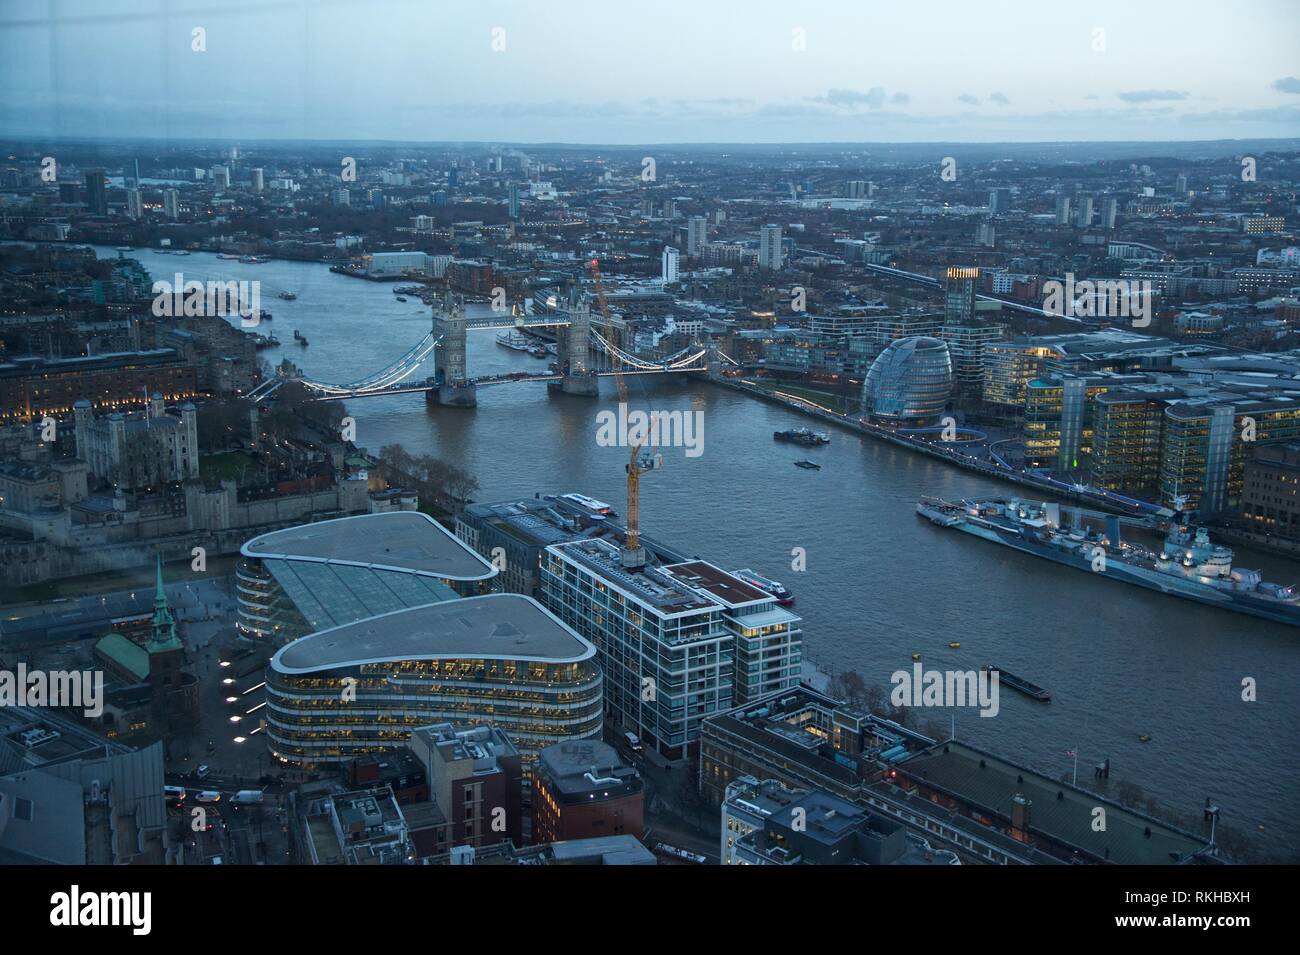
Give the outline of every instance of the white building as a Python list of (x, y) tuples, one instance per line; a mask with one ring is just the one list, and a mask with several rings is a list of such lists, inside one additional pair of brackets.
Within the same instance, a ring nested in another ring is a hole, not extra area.
[(1080, 228), (1087, 228), (1091, 226), (1094, 213), (1093, 198), (1089, 196), (1085, 196), (1080, 199), (1076, 215), (1076, 226)]
[(679, 250), (667, 245), (663, 251), (661, 260), (662, 270), (661, 276), (663, 284), (676, 284), (679, 280)]
[(773, 596), (702, 560), (669, 565), (627, 567), (620, 547), (606, 540), (596, 539), (551, 545), (543, 554), (539, 581), (544, 605), (599, 648), (599, 660), (604, 672), (608, 725), (636, 733), (645, 745), (671, 760), (687, 758), (697, 747), (702, 720), (764, 695), (798, 686), (801, 677), (802, 645), (801, 618), (777, 605)]
[(1070, 220), (1071, 204), (1069, 196), (1061, 196), (1056, 199), (1055, 220), (1057, 225), (1068, 225)]
[(707, 241), (707, 233), (708, 229), (706, 216), (692, 216), (687, 222), (687, 246), (686, 253), (689, 258), (698, 258), (701, 254), (704, 246)]
[(763, 226), (760, 233), (759, 256), (759, 264), (761, 268), (775, 270), (782, 268), (783, 263), (782, 240), (782, 230), (779, 225), (769, 224)]
[(431, 256), (424, 252), (413, 251), (409, 252), (390, 252), (374, 253), (368, 257), (368, 264), (367, 273), (374, 276), (383, 275), (392, 275), (414, 270), (422, 271), (429, 269)]
[(1116, 224), (1118, 202), (1115, 197), (1107, 197), (1103, 199), (1101, 206), (1101, 225), (1107, 229), (1114, 229)]

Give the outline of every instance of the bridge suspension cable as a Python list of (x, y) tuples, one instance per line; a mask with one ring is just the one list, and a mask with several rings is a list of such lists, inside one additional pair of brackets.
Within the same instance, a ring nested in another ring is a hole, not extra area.
[(395, 385), (411, 375), (420, 367), (441, 341), (441, 337), (430, 332), (402, 356), (382, 370), (352, 383), (344, 384), (327, 383), (304, 378), (302, 382), (304, 386), (327, 395), (347, 395), (380, 391)]
[(593, 342), (608, 354), (626, 365), (643, 370), (658, 370), (665, 367), (678, 368), (695, 361), (705, 353), (701, 348), (688, 358), (682, 359), (694, 348), (698, 349), (698, 346), (688, 346), (665, 358), (657, 361), (647, 360), (611, 344), (598, 332), (593, 329), (590, 333)]

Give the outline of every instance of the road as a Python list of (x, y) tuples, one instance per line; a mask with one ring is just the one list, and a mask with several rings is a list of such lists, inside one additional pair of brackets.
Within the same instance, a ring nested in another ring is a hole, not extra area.
[(607, 725), (605, 731), (606, 742), (615, 747), (624, 761), (635, 767), (643, 778), (646, 832), (642, 840), (649, 847), (660, 841), (704, 855), (713, 864), (720, 863), (720, 811), (715, 807), (709, 807), (698, 794), (694, 761), (666, 764), (656, 753), (630, 751), (620, 731)]

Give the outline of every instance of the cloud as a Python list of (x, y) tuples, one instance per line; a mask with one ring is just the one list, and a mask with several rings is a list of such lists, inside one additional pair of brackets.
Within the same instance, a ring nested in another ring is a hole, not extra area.
[(990, 102), (1002, 105), (1010, 105), (1010, 100), (1006, 95), (1000, 92), (992, 92), (988, 98)]
[(864, 92), (853, 90), (838, 88), (829, 89), (825, 95), (808, 98), (813, 102), (823, 103), (834, 107), (847, 108), (854, 108), (865, 105), (868, 109), (880, 109), (886, 101), (886, 90), (882, 87), (873, 87)]
[(1136, 90), (1116, 93), (1117, 97), (1129, 103), (1141, 103), (1159, 101), (1174, 101), (1187, 99), (1189, 94), (1183, 91), (1169, 90)]
[(1285, 93), (1296, 94), (1300, 94), (1300, 79), (1290, 76), (1275, 80), (1272, 84), (1272, 89)]
[(979, 105), (981, 101), (979, 98), (971, 94), (963, 94), (957, 97), (957, 101), (970, 105)]

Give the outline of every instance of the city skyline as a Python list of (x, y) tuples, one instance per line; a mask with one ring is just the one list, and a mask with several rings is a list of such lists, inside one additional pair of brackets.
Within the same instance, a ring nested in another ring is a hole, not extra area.
[[(1012, 0), (926, 4), (532, 0), (0, 0), (0, 620), (0, 871), (21, 871), (8, 921), (190, 939), (210, 921), (296, 941), (428, 937), (430, 885), (450, 866), (520, 867), (521, 883), (628, 865), (669, 890), (731, 866), (869, 866), (868, 882), (890, 887), (873, 921), (906, 938), (942, 897), (949, 929), (1262, 928), (1276, 904), (1270, 873), (1300, 863), (1300, 642), (1300, 1), (1043, 4)], [(318, 903), (356, 866), (385, 881), (384, 906)], [(577, 894), (550, 910), (654, 918), (641, 895), (592, 906)], [(202, 883), (245, 889), (197, 902)]]

